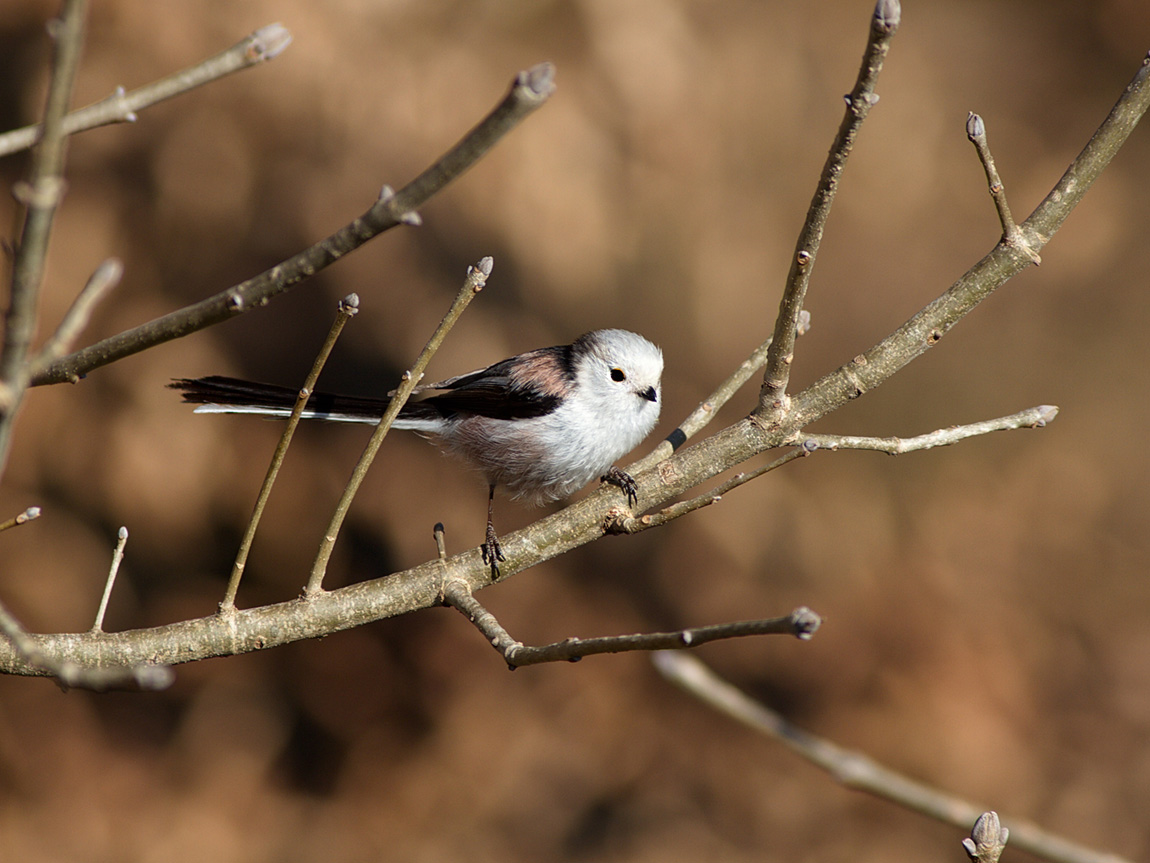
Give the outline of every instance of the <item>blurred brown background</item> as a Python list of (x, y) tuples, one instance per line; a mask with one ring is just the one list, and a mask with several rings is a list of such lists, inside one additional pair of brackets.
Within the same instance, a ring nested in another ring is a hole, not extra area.
[[(494, 152), (422, 211), (424, 227), (390, 232), (261, 311), (98, 371), (79, 384), (31, 392), (0, 501), (0, 517), (38, 503), (46, 515), (3, 539), (1, 595), (35, 631), (90, 627), (118, 526), (132, 532), (107, 627), (132, 628), (212, 613), (279, 427), (247, 418), (194, 417), (164, 385), (172, 377), (222, 372), (292, 384), (302, 379), (341, 296), (357, 290), (363, 303), (324, 375), (327, 388), (379, 393), (418, 351), (474, 260), (493, 254), (495, 274), (430, 369), (438, 378), (605, 325), (637, 329), (663, 346), (667, 359), (663, 435), (769, 332), (794, 240), (865, 43), (870, 0), (794, 3), (574, 0), (570, 2), (108, 2), (95, 5), (76, 100), (84, 104), (190, 65), (277, 20), (295, 39), (283, 57), (142, 113), (138, 122), (76, 137), (47, 275), (41, 329), (50, 330), (93, 268), (110, 254), (123, 258), (127, 274), (84, 338), (103, 337), (223, 289), (290, 255), (367, 209), (383, 182), (400, 187), (481, 118), (518, 70), (548, 58), (558, 65), (557, 94)], [(1054, 425), (894, 459), (869, 453), (824, 454), (792, 465), (659, 532), (599, 542), (481, 594), (516, 636), (530, 642), (768, 616), (808, 603), (827, 618), (812, 644), (768, 638), (704, 647), (702, 658), (798, 723), (945, 789), (1134, 860), (1150, 854), (1150, 603), (1147, 482), (1150, 129), (1141, 128), (1032, 268), (1005, 287), (928, 354), (887, 385), (820, 424), (821, 431), (908, 435), (1052, 402), (1063, 411)], [(661, 681), (641, 654), (510, 672), (457, 613), (437, 609), (271, 652), (183, 667), (165, 694), (63, 694), (47, 681), (0, 678), (0, 858), (13, 861), (962, 860), (958, 832), (840, 788), (787, 752), (699, 706)], [(794, 382), (803, 386), (868, 347), (952, 282), (997, 241), (997, 221), (964, 126), (969, 109), (982, 113), (1016, 216), (1029, 214), (1105, 115), (1150, 48), (1150, 14), (1141, 0), (908, 3), (872, 112), (841, 188), (808, 300), (815, 327), (800, 343)], [(478, 543), (484, 515), (481, 482), (416, 438), (397, 435), (387, 443), (355, 508), (327, 584), (348, 584), (428, 559), (433, 522), (445, 520), (453, 551)], [(243, 606), (294, 597), (367, 429), (316, 427), (298, 435), (239, 594)], [(44, 23), (57, 4), (21, 0), (0, 5), (0, 123), (13, 128), (37, 117), (46, 81)], [(497, 515), (505, 532), (537, 515), (505, 500)], [(23, 155), (0, 162), (6, 189), (26, 170)], [(753, 386), (719, 417), (730, 421), (750, 409)]]

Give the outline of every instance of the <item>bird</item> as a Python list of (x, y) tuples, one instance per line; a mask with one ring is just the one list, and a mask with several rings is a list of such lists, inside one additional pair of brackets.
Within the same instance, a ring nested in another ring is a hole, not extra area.
[[(571, 343), (527, 351), (484, 368), (416, 388), (419, 399), (406, 402), (391, 427), (415, 431), (480, 471), (488, 484), (488, 518), (481, 556), (495, 580), (499, 577), (498, 563), (505, 559), (494, 526), (494, 498), (497, 487), (533, 506), (565, 497), (599, 477), (620, 487), (633, 507), (637, 501), (637, 484), (614, 463), (645, 439), (657, 423), (660, 414), (663, 356), (660, 348), (639, 334), (621, 329), (600, 329), (583, 334)], [(168, 386), (182, 392), (184, 402), (195, 404), (197, 413), (229, 413), (284, 417), (291, 415), (299, 392), (289, 387), (215, 375), (172, 381)], [(364, 397), (316, 393), (309, 398), (301, 417), (336, 422), (378, 424), (392, 397)]]

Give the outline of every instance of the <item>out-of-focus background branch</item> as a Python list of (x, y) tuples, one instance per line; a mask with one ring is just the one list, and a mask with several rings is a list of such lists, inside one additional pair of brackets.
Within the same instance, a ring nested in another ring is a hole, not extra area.
[[(17, 428), (0, 518), (40, 504), (42, 518), (2, 536), (4, 601), (34, 631), (90, 627), (119, 525), (133, 534), (104, 625), (109, 630), (204, 615), (213, 609), (279, 429), (274, 423), (191, 416), (163, 386), (170, 377), (222, 372), (288, 383), (302, 379), (337, 299), (356, 290), (363, 309), (325, 371), (324, 386), (368, 393), (391, 385), (437, 322), (467, 264), (490, 252), (499, 272), (435, 359), (434, 378), (605, 325), (634, 328), (662, 344), (668, 359), (664, 433), (769, 333), (799, 226), (858, 61), (871, 4), (842, 0), (799, 4), (586, 1), (549, 4), (164, 4), (122, 0), (93, 6), (75, 104), (140, 86), (211, 54), (273, 19), (295, 35), (283, 57), (69, 142), (68, 187), (48, 260), (41, 327), (44, 337), (101, 260), (121, 258), (123, 282), (97, 310), (85, 340), (110, 335), (245, 279), (362, 213), (384, 182), (399, 188), (483, 114), (514, 72), (548, 58), (558, 66), (557, 95), (474, 170), (421, 210), (424, 225), (376, 240), (265, 310), (97, 371), (81, 384), (32, 390)], [(1139, 131), (1032, 267), (887, 385), (839, 412), (818, 431), (903, 437), (1049, 402), (1062, 412), (1044, 433), (1001, 435), (895, 460), (857, 452), (803, 460), (666, 529), (596, 543), (482, 595), (485, 604), (524, 641), (675, 628), (812, 604), (827, 618), (817, 640), (710, 645), (699, 652), (726, 676), (804, 726), (934, 785), (1134, 859), (1150, 845), (1150, 766), (1143, 756), (1150, 720), (1146, 511), (1145, 407), (1150, 138)], [(446, 609), (271, 652), (184, 668), (165, 694), (64, 695), (43, 681), (0, 679), (0, 855), (16, 860), (278, 857), (564, 860), (761, 859), (763, 852), (817, 859), (954, 855), (953, 831), (843, 790), (665, 686), (638, 655), (507, 672), (476, 632)], [(985, 118), (1016, 217), (1029, 212), (1096, 127), (1150, 44), (1150, 25), (1140, 2), (923, 3), (908, 7), (832, 215), (806, 302), (816, 325), (797, 345), (792, 392), (869, 346), (945, 287), (996, 241), (1000, 228), (964, 128), (969, 109)], [(432, 557), (431, 525), (444, 520), (453, 552), (483, 533), (482, 483), (417, 439), (390, 437), (351, 515), (328, 578), (332, 587)], [(303, 427), (297, 436), (247, 568), (240, 606), (293, 597), (367, 430)], [(35, 122), (47, 83), (45, 24), (55, 2), (0, 5), (0, 128)], [(0, 181), (9, 187), (27, 168), (22, 155), (0, 162)], [(755, 404), (751, 386), (723, 412), (733, 420)], [(503, 505), (506, 530), (536, 514)]]

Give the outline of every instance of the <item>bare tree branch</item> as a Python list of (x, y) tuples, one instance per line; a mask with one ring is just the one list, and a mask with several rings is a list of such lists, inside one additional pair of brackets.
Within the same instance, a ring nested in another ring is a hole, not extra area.
[(803, 434), (802, 443), (805, 447), (813, 446), (823, 450), (852, 449), (870, 450), (888, 453), (893, 455), (954, 444), (972, 437), (999, 431), (1029, 428), (1042, 428), (1058, 416), (1058, 407), (1042, 405), (1005, 417), (937, 430), (929, 433), (909, 438), (814, 434)]
[(1024, 235), (1015, 222), (1008, 203), (1004, 185), (1000, 178), (993, 158), (990, 151), (984, 121), (978, 114), (971, 112), (968, 117), (967, 126), (967, 136), (975, 147), (987, 177), (989, 191), (996, 207), (1002, 227), (1002, 238), (1004, 243), (1015, 245), (1030, 256), (1036, 265), (1041, 263), (1041, 257), (1036, 253), (1029, 249)]
[(279, 442), (271, 460), (235, 559), (224, 598), (220, 604), (220, 612), (227, 614), (234, 609), (236, 596), (254, 538), (275, 481), (306, 406), (326, 362), (347, 321), (357, 313), (359, 308), (359, 297), (353, 293), (340, 301), (335, 319), (300, 390)]
[(175, 678), (170, 668), (147, 660), (123, 665), (113, 663), (93, 665), (87, 662), (81, 663), (66, 659), (61, 660), (51, 655), (36, 637), (26, 632), (4, 604), (0, 601), (0, 644), (6, 644), (31, 673), (55, 678), (63, 688), (80, 688), (100, 691), (116, 688), (137, 688), (147, 690), (165, 689)]
[(901, 11), (899, 0), (878, 0), (872, 16), (870, 32), (862, 63), (854, 88), (845, 98), (846, 111), (835, 139), (830, 149), (798, 240), (775, 323), (772, 343), (768, 351), (764, 376), (756, 414), (766, 425), (786, 412), (786, 393), (799, 318), (826, 224), (846, 163), (863, 122), (878, 99), (874, 89), (892, 40), (900, 23)]
[(59, 360), (38, 372), (31, 380), (31, 385), (74, 382), (89, 371), (143, 350), (227, 320), (252, 309), (260, 307), (373, 238), (399, 224), (418, 224), (417, 208), (478, 161), (497, 142), (546, 101), (554, 89), (554, 66), (545, 62), (518, 74), (504, 99), (483, 120), (431, 166), (397, 193), (385, 186), (376, 203), (362, 215), (328, 237), (254, 277), (206, 299), (96, 343)]
[(30, 364), (33, 375), (36, 369), (44, 366), (64, 355), (87, 325), (95, 307), (120, 280), (123, 273), (123, 265), (117, 258), (108, 258), (96, 269), (60, 322), (54, 334), (46, 341)]
[(103, 628), (103, 621), (120, 566), (122, 562), (128, 536), (127, 527), (121, 526), (118, 533), (118, 541), (113, 554), (112, 560), (102, 596), (91, 631), (96, 632), (101, 632)]
[[(779, 714), (720, 678), (696, 657), (674, 652), (661, 652), (653, 657), (657, 669), (670, 681), (718, 711), (779, 742), (808, 761), (823, 769), (844, 786), (869, 793), (943, 822), (964, 829), (979, 818), (983, 810), (960, 798), (940, 792), (881, 765), (862, 753), (847, 749), (795, 726)], [(1122, 858), (1083, 846), (1052, 834), (1029, 822), (1008, 819), (1014, 846), (1055, 863), (1129, 863)]]
[(341, 526), (350, 507), (352, 501), (392, 424), (422, 379), (426, 368), (450, 331), (476, 295), (482, 291), (493, 268), (493, 258), (486, 256), (468, 270), (464, 283), (452, 304), (410, 369), (404, 372), (400, 384), (364, 450), (343, 493), (325, 533), (305, 590), (305, 597), (311, 598), (323, 592), (322, 581)]
[[(140, 111), (238, 71), (277, 57), (288, 47), (292, 38), (288, 30), (279, 23), (260, 28), (229, 49), (194, 66), (130, 92), (120, 87), (106, 99), (68, 114), (63, 119), (63, 134), (68, 136), (97, 127), (122, 122), (135, 122)], [(29, 148), (35, 144), (42, 127), (35, 125), (0, 134), (0, 157)]]
[(0, 475), (4, 474), (14, 422), (28, 382), (27, 355), (36, 330), (38, 304), (49, 240), (56, 212), (64, 193), (64, 168), (67, 140), (62, 123), (70, 101), (82, 47), (87, 9), (86, 0), (65, 0), (60, 17), (51, 22), (49, 31), (55, 42), (51, 76), (44, 114), (43, 134), (33, 156), (29, 179), (15, 188), (16, 196), (26, 207), (21, 237), (15, 246), (9, 304), (4, 323), (3, 344), (0, 348)]
[(636, 651), (663, 651), (697, 647), (716, 640), (771, 634), (788, 634), (803, 640), (810, 640), (821, 624), (821, 617), (807, 607), (800, 607), (785, 617), (742, 621), (669, 632), (645, 633), (584, 639), (572, 637), (543, 646), (527, 646), (513, 638), (490, 612), (476, 600), (467, 584), (458, 578), (444, 583), (443, 601), (466, 616), (502, 656), (512, 670), (519, 667), (550, 662), (576, 661), (590, 655)]

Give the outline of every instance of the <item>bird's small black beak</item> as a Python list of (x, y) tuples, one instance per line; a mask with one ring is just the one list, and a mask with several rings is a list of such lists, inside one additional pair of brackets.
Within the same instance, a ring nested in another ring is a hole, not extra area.
[(657, 393), (654, 387), (649, 387), (637, 393), (644, 399), (652, 402), (656, 402), (658, 398)]

